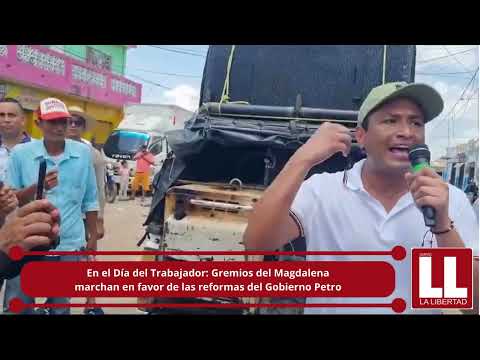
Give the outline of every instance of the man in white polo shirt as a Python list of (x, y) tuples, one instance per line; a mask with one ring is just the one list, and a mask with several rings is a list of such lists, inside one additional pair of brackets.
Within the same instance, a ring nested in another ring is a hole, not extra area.
[[(367, 158), (356, 163), (347, 173), (346, 182), (342, 173), (312, 175), (306, 182), (305, 178), (313, 166), (323, 162), (339, 151), (348, 156), (352, 140), (348, 129), (338, 124), (324, 123), (310, 139), (293, 155), (259, 202), (251, 214), (244, 238), (248, 249), (275, 250), (301, 235), (305, 237), (308, 251), (384, 251), (400, 245), (407, 249), (407, 259), (395, 262), (391, 257), (367, 256), (307, 256), (307, 260), (376, 260), (386, 260), (394, 266), (396, 275), (395, 291), (387, 298), (309, 298), (306, 303), (387, 303), (396, 298), (403, 298), (407, 302), (406, 313), (412, 312), (410, 298), (410, 248), (421, 246), (425, 233), (429, 230), (418, 207), (431, 206), (436, 210), (436, 225), (431, 231), (435, 233), (433, 247), (471, 247), (477, 257), (474, 263), (474, 307), (478, 308), (478, 222), (465, 194), (459, 189), (445, 183), (432, 169), (426, 168), (415, 174), (411, 174), (408, 153), (409, 146), (425, 143), (425, 124), (440, 114), (443, 109), (443, 100), (436, 90), (426, 85), (399, 82), (385, 84), (374, 88), (366, 98), (359, 111), (356, 138), (367, 154)], [(305, 309), (306, 314), (365, 313), (395, 313), (389, 308), (375, 308), (322, 307)], [(438, 311), (416, 311), (413, 313), (438, 313)]]

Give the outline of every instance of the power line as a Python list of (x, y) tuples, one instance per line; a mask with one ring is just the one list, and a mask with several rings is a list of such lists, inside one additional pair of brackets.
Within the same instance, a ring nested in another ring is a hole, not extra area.
[(178, 50), (161, 46), (155, 45), (146, 45), (148, 46), (165, 51), (169, 51), (170, 52), (184, 54), (199, 57), (206, 58), (206, 55), (187, 51), (183, 50)]
[(143, 82), (159, 87), (170, 90), (174, 89), (173, 88), (157, 83), (150, 80), (147, 80), (138, 76), (131, 74), (128, 75), (128, 76), (136, 78)]
[(460, 75), (446, 74), (438, 74), (426, 73), (418, 72), (415, 74), (419, 76), (430, 77), (444, 77), (452, 79), (452, 78), (457, 79), (469, 79), (469, 77), (464, 75), (458, 74)]
[(171, 49), (183, 51), (185, 51), (197, 53), (201, 55), (206, 55), (206, 53), (202, 51), (194, 49), (180, 48), (178, 48), (170, 46), (167, 48)]
[(466, 101), (461, 110), (460, 108), (458, 113), (463, 110), (463, 111), (462, 115), (458, 115), (457, 118), (462, 118), (466, 112), (470, 103), (470, 102), (475, 96), (478, 92), (478, 86), (474, 92), (472, 92), (472, 93)]
[(453, 112), (453, 111), (458, 104), (463, 98), (467, 90), (473, 82), (473, 81), (476, 77), (478, 73), (478, 66), (477, 69), (474, 74), (465, 87), (461, 95), (454, 105), (452, 107), (448, 113), (448, 114), (443, 117), (439, 122), (437, 122), (435, 127), (430, 130), (430, 132), (432, 132), (436, 129), (437, 129), (439, 125), (447, 119)]
[(465, 69), (468, 71), (470, 70), (463, 64), (463, 63), (458, 60), (456, 56), (451, 53), (446, 46), (442, 45), (442, 46), (449, 55), (452, 56), (455, 61)]
[[(169, 90), (173, 90), (173, 88), (157, 83), (143, 78), (139, 77), (135, 75), (130, 74), (129, 76), (136, 78), (140, 81), (141, 81), (148, 84), (162, 88)], [(196, 95), (185, 95), (194, 99), (196, 99), (199, 97)]]
[(425, 63), (442, 59), (465, 53), (475, 50), (477, 50), (477, 48), (471, 48), (469, 49), (454, 53), (450, 53), (449, 55), (437, 57), (432, 58), (424, 60), (417, 60), (417, 63), (421, 64)]
[(181, 77), (192, 78), (202, 78), (202, 76), (200, 75), (182, 74), (170, 73), (160, 72), (152, 70), (142, 69), (137, 68), (133, 69), (131, 68), (132, 70), (141, 71), (149, 73), (167, 76)]
[[(459, 108), (456, 116), (454, 115), (452, 116), (452, 120), (456, 118), (456, 119), (460, 119), (464, 116), (468, 109), (472, 99), (473, 99), (478, 92), (478, 86), (475, 91), (468, 97), (463, 105), (463, 108)], [(455, 121), (452, 121), (452, 138), (455, 139)]]
[(416, 74), (427, 75), (449, 75), (466, 74), (470, 74), (474, 73), (474, 70), (470, 71), (454, 72), (431, 72), (433, 73), (425, 72), (416, 72)]
[[(455, 104), (453, 105), (447, 115), (446, 115), (438, 122), (436, 124), (430, 131), (430, 133), (432, 133), (439, 128), (439, 126), (445, 122), (446, 119), (449, 126), (449, 139), (450, 137), (450, 116), (453, 120), (454, 115), (454, 111), (459, 102), (462, 100), (465, 93), (468, 88), (475, 77), (473, 77), (469, 83), (467, 85), (462, 93), (462, 94)], [(467, 101), (468, 102), (464, 105), (464, 109), (466, 109), (466, 107), (473, 96)]]

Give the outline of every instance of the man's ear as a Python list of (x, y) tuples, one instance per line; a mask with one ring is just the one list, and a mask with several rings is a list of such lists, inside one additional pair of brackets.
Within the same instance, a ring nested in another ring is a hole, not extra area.
[(365, 139), (366, 131), (363, 127), (357, 127), (356, 129), (355, 136), (358, 144), (361, 145), (362, 148), (364, 148), (365, 143)]

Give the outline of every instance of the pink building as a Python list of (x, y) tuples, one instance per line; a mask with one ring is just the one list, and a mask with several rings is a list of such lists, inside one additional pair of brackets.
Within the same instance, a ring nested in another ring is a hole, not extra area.
[(128, 79), (124, 75), (127, 51), (130, 45), (55, 45), (51, 46), (29, 45), (0, 45), (0, 96), (7, 96), (17, 98), (27, 110), (27, 124), (26, 129), (33, 137), (39, 137), (40, 134), (34, 123), (35, 117), (33, 113), (41, 99), (52, 96), (59, 98), (69, 105), (81, 106), (88, 113), (98, 119), (98, 127), (87, 137), (94, 138), (99, 143), (104, 143), (111, 131), (116, 127), (123, 116), (123, 106), (132, 103), (140, 103), (142, 86)]

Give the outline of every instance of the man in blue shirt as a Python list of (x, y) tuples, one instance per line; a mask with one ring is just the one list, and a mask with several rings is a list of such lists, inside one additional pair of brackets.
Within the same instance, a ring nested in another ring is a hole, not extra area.
[[(13, 98), (0, 98), (0, 227), (2, 227), (7, 216), (13, 212), (18, 207), (18, 200), (15, 193), (9, 187), (4, 185), (10, 153), (14, 146), (20, 143), (24, 143), (30, 141), (30, 137), (24, 132), (25, 120), (25, 115), (24, 110), (20, 102)], [(4, 283), (0, 280), (0, 291)]]
[(6, 173), (9, 155), (14, 146), (20, 143), (30, 142), (31, 138), (24, 132), (25, 120), (24, 110), (20, 102), (12, 98), (4, 98), (0, 100), (0, 181), (5, 181), (5, 177)]
[(0, 226), (3, 224), (5, 217), (15, 209), (18, 204), (17, 199), (13, 191), (3, 186), (3, 182), (5, 182), (6, 174), (10, 153), (14, 146), (20, 143), (30, 142), (30, 137), (24, 131), (25, 119), (23, 106), (16, 99), (10, 98), (0, 99)]
[[(57, 170), (57, 177), (52, 187), (48, 187), (45, 192), (46, 198), (60, 211), (60, 241), (56, 251), (78, 251), (85, 246), (89, 250), (96, 250), (97, 238), (97, 214), (99, 207), (97, 199), (96, 179), (91, 158), (90, 149), (84, 144), (66, 139), (67, 120), (71, 117), (64, 103), (54, 98), (48, 98), (41, 102), (37, 113), (38, 117), (37, 125), (41, 130), (44, 136), (43, 140), (34, 140), (28, 143), (17, 145), (11, 153), (7, 173), (7, 184), (16, 190), (25, 189), (18, 197), (33, 199), (32, 185), (36, 184), (38, 175), (39, 164), (42, 159), (47, 160), (47, 171)], [(19, 286), (17, 294), (5, 294), (6, 303), (15, 297), (20, 297), (25, 303), (32, 303), (36, 301), (22, 293)], [(49, 261), (79, 261), (79, 257), (72, 254), (67, 256), (49, 256), (45, 258)], [(70, 314), (69, 308), (51, 308), (50, 314)], [(46, 303), (67, 303), (69, 298), (49, 298)], [(87, 229), (90, 236), (86, 244), (85, 230), (82, 219), (82, 213), (86, 213)]]

